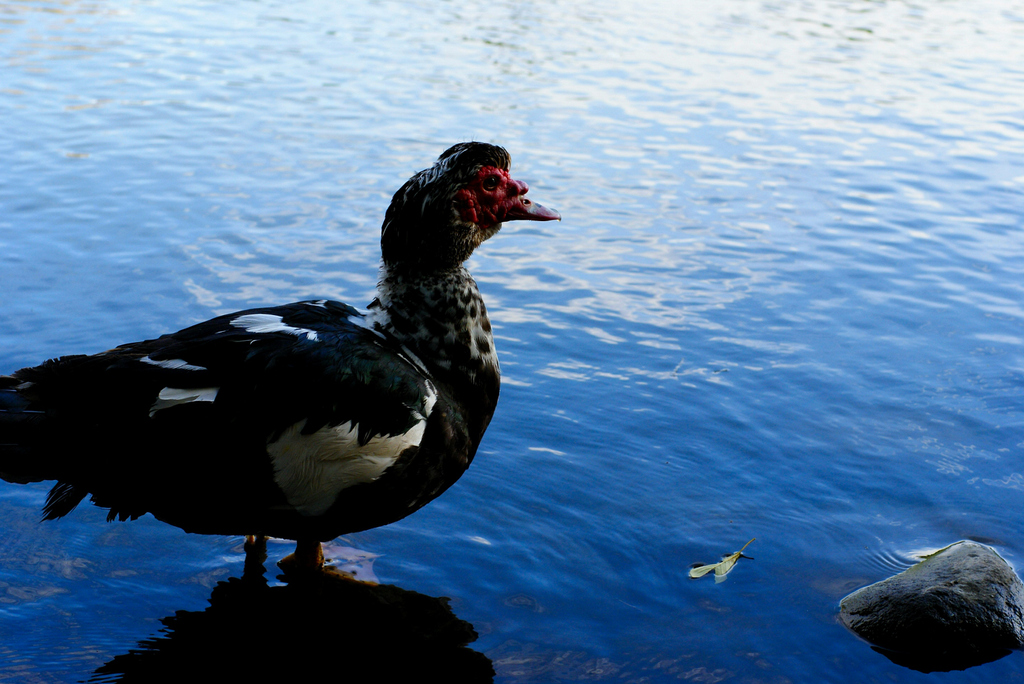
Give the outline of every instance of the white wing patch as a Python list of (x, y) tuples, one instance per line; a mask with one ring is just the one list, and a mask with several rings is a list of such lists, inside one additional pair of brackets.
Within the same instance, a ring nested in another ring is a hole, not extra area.
[(153, 360), (148, 355), (139, 359), (139, 361), (148, 364), (153, 365), (167, 369), (176, 370), (178, 369), (185, 370), (201, 371), (208, 370), (204, 367), (190, 364), (181, 359)]
[(424, 408), (422, 416), (424, 420), (430, 416), (437, 399), (436, 389), (430, 380), (426, 380), (426, 385), (427, 393), (424, 399)]
[(166, 387), (159, 392), (158, 397), (150, 409), (149, 414), (151, 419), (158, 411), (182, 404), (190, 403), (195, 401), (212, 402), (216, 399), (219, 389), (215, 387), (209, 388), (195, 388), (185, 389)]
[[(376, 309), (363, 315), (356, 315), (348, 316), (347, 320), (354, 325), (367, 330), (380, 338), (384, 339), (386, 335), (376, 329), (375, 325), (381, 314), (380, 311)], [(385, 311), (384, 316), (387, 316)]]
[(281, 316), (270, 314), (247, 314), (231, 320), (231, 325), (242, 328), (251, 333), (260, 333), (283, 332), (299, 336), (305, 335), (308, 340), (317, 342), (318, 336), (316, 331), (308, 329), (295, 327), (284, 324)]
[(414, 410), (413, 416), (419, 420), (404, 434), (385, 436), (375, 435), (363, 446), (358, 443), (358, 424), (350, 421), (340, 425), (323, 428), (312, 434), (306, 435), (300, 434), (307, 421), (302, 420), (287, 428), (277, 440), (268, 444), (267, 450), (273, 461), (275, 481), (285, 495), (287, 500), (300, 514), (310, 516), (322, 515), (331, 507), (342, 490), (357, 484), (374, 481), (396, 462), (404, 451), (421, 443), (430, 413), (436, 401), (436, 393), (432, 385), (428, 385), (422, 412)]

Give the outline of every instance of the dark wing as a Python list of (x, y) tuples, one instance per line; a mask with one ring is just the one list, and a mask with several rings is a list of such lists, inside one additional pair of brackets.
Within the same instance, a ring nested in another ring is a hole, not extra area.
[[(256, 309), (221, 317), (154, 341), (125, 347), (138, 361), (125, 375), (134, 376), (145, 363), (152, 400), (147, 413), (153, 418), (173, 419), (175, 412), (165, 410), (185, 403), (213, 407), (221, 418), (242, 424), (257, 424), (274, 437), (299, 421), (305, 421), (302, 432), (310, 434), (324, 427), (350, 422), (359, 424), (359, 442), (364, 445), (371, 437), (405, 433), (415, 421), (414, 411), (432, 390), (427, 375), (393, 344), (363, 325), (362, 315), (350, 307), (332, 302), (307, 302), (280, 307)], [(203, 390), (215, 387), (216, 396)]]
[(224, 515), (272, 503), (316, 516), (346, 487), (377, 478), (408, 449), (417, 447), (438, 394), (426, 373), (400, 349), (363, 324), (362, 315), (347, 305), (323, 301), (244, 311), (220, 317), (154, 340), (130, 344), (93, 356), (64, 357), (16, 374), (33, 406), (45, 410), (52, 429), (46, 440), (48, 471), (42, 477), (61, 481), (48, 500), (47, 517), (66, 515), (88, 492), (114, 516), (135, 516), (154, 508), (153, 501), (172, 501), (191, 496), (215, 501)]

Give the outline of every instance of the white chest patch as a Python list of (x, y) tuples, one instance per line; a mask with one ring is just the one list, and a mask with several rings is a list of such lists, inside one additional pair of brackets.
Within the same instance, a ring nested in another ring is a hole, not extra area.
[(268, 445), (267, 450), (273, 461), (275, 481), (284, 493), (289, 504), (302, 514), (311, 516), (322, 515), (332, 505), (341, 491), (356, 484), (370, 482), (381, 476), (399, 457), (406, 448), (419, 445), (426, 426), (426, 420), (418, 422), (407, 433), (386, 437), (376, 436), (363, 446), (358, 445), (358, 425), (349, 422), (333, 427), (326, 427), (310, 435), (299, 434), (306, 423), (305, 419), (287, 428), (278, 440)]
[(281, 316), (270, 314), (247, 314), (231, 320), (231, 325), (242, 328), (251, 333), (260, 333), (283, 332), (299, 336), (304, 336), (311, 341), (318, 341), (317, 332), (309, 329), (295, 327), (284, 324)]
[(312, 434), (300, 434), (306, 421), (302, 420), (287, 428), (277, 440), (267, 444), (267, 451), (273, 461), (275, 481), (285, 495), (287, 502), (303, 515), (315, 516), (324, 514), (335, 501), (341, 491), (351, 486), (376, 480), (410, 447), (419, 446), (424, 434), (428, 418), (436, 400), (436, 393), (429, 387), (429, 393), (425, 399), (422, 412), (414, 411), (417, 421), (406, 433), (387, 436), (374, 435), (364, 446), (358, 443), (358, 424), (350, 422), (323, 428)]

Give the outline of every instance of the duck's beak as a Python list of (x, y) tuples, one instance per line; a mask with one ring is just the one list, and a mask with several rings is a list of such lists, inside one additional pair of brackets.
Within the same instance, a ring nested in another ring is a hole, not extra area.
[(519, 196), (516, 201), (511, 202), (505, 217), (505, 221), (518, 220), (529, 220), (540, 221), (561, 220), (561, 216), (557, 211), (545, 207), (523, 196)]
[(524, 182), (511, 179), (514, 196), (509, 198), (506, 205), (505, 221), (516, 220), (533, 220), (538, 221), (561, 220), (560, 214), (556, 211), (533, 202), (525, 196), (530, 187)]

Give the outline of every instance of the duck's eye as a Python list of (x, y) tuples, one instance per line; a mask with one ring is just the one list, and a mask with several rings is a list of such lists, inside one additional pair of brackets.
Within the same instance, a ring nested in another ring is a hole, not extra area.
[(500, 178), (496, 175), (490, 175), (484, 180), (483, 184), (483, 188), (488, 191), (492, 191), (496, 189), (500, 182)]

